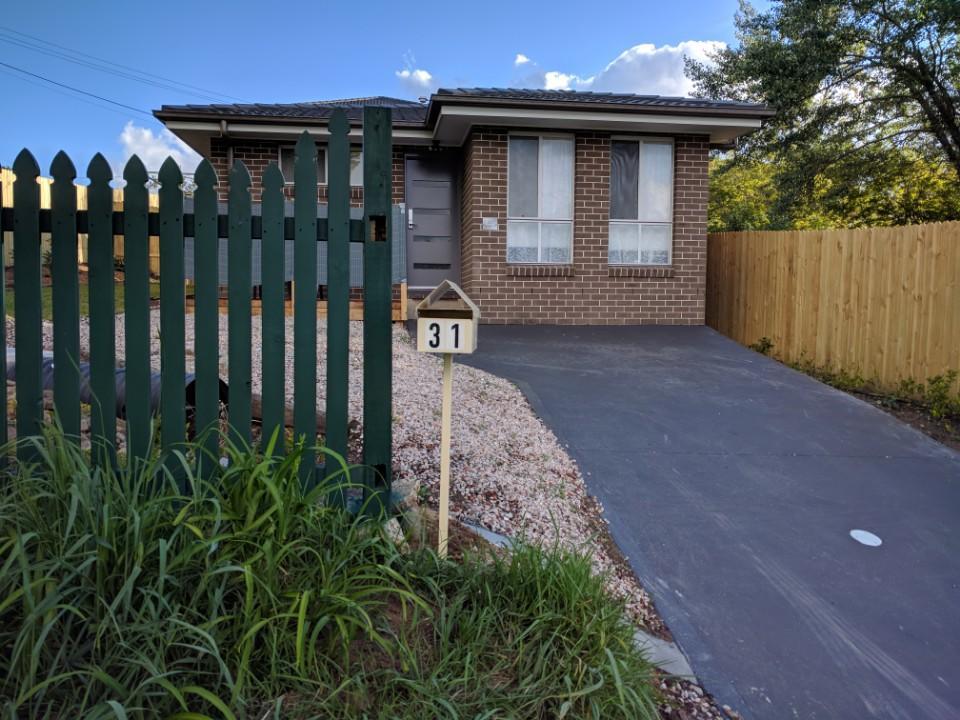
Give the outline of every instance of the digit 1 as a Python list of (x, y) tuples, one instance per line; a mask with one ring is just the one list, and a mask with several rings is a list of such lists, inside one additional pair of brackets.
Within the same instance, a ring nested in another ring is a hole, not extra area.
[(453, 348), (459, 348), (459, 323), (453, 323), (451, 326), (454, 338), (453, 343)]

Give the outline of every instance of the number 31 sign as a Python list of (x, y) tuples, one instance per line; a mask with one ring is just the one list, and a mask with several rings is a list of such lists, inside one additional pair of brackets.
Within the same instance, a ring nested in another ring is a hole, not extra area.
[(418, 350), (424, 352), (451, 353), (472, 353), (476, 348), (476, 339), (475, 326), (472, 320), (466, 319), (444, 318), (419, 318), (418, 323)]
[(450, 459), (453, 369), (452, 354), (473, 353), (477, 345), (477, 325), (480, 314), (476, 306), (455, 283), (445, 280), (426, 297), (417, 307), (417, 345), (420, 352), (443, 353), (439, 497), (438, 520), (438, 552), (442, 557), (447, 554), (450, 477)]
[[(417, 306), (417, 349), (422, 352), (463, 354), (475, 352), (477, 345), (477, 325), (480, 314), (477, 308), (456, 284), (445, 280)], [(451, 298), (444, 297), (452, 294), (457, 297)]]

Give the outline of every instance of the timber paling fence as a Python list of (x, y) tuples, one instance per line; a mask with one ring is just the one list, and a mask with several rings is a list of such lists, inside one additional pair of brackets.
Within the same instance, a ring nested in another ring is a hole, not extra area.
[[(16, 436), (37, 435), (44, 421), (42, 380), (41, 233), (50, 233), (53, 328), (53, 403), (66, 435), (78, 442), (81, 434), (78, 233), (88, 235), (89, 343), (89, 387), (96, 401), (90, 405), (91, 461), (100, 465), (117, 464), (114, 236), (122, 236), (124, 255), (125, 408), (127, 463), (147, 458), (155, 449), (151, 428), (159, 418), (159, 450), (168, 457), (186, 442), (185, 373), (185, 237), (193, 237), (195, 396), (192, 423), (212, 458), (200, 464), (214, 471), (218, 437), (211, 431), (220, 421), (218, 253), (222, 238), (227, 243), (228, 375), (229, 398), (227, 420), (232, 441), (249, 444), (252, 419), (252, 248), (260, 240), (262, 351), (262, 437), (265, 443), (278, 428), (282, 440), (285, 426), (285, 242), (293, 243), (293, 433), (310, 448), (317, 443), (317, 246), (327, 252), (326, 432), (324, 446), (346, 457), (348, 437), (350, 243), (362, 243), (364, 300), (363, 427), (364, 505), (375, 514), (389, 507), (392, 443), (391, 118), (389, 108), (367, 107), (363, 114), (364, 199), (363, 218), (351, 220), (348, 122), (343, 110), (334, 111), (329, 124), (327, 218), (318, 218), (316, 145), (305, 131), (296, 144), (293, 217), (285, 217), (284, 177), (275, 163), (263, 173), (261, 216), (251, 214), (250, 173), (240, 160), (231, 167), (227, 214), (218, 213), (216, 172), (205, 160), (194, 173), (193, 212), (185, 214), (182, 170), (169, 158), (160, 169), (158, 199), (151, 208), (145, 165), (134, 155), (124, 167), (123, 211), (115, 211), (111, 166), (98, 153), (88, 166), (87, 210), (78, 210), (74, 167), (67, 154), (59, 153), (51, 164), (50, 209), (40, 209), (39, 166), (27, 149), (14, 162), (13, 207), (0, 210), (0, 240), (12, 229), (14, 259)], [(150, 408), (150, 236), (159, 236), (161, 380), (158, 419)], [(301, 481), (311, 485), (324, 480), (324, 469), (310, 449), (301, 462)], [(31, 446), (19, 445), (20, 460), (32, 460)], [(0, 437), (7, 437), (7, 414), (0, 417)], [(6, 378), (6, 336), (0, 354)]]
[(772, 341), (774, 354), (787, 362), (811, 362), (821, 367), (850, 372), (894, 389), (905, 378), (920, 381), (951, 370), (960, 370), (960, 221), (912, 226), (813, 231), (759, 231), (710, 234), (708, 240), (706, 324), (743, 344), (752, 344), (765, 337)]

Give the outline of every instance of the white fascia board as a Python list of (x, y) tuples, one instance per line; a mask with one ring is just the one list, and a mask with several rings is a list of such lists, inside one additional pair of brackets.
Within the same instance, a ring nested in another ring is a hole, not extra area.
[[(227, 122), (224, 129), (218, 122), (170, 121), (165, 123), (167, 128), (176, 134), (183, 132), (194, 133), (205, 133), (215, 136), (267, 137), (272, 138), (294, 139), (305, 131), (317, 138), (329, 138), (329, 132), (327, 126), (317, 126), (279, 125)], [(403, 144), (430, 144), (433, 140), (433, 134), (426, 130), (399, 128), (394, 128), (392, 134), (395, 142)], [(351, 128), (349, 135), (350, 139), (362, 140), (363, 135), (362, 128)]]
[[(265, 124), (227, 123), (227, 135), (240, 135), (248, 137), (278, 137), (295, 138), (306, 131), (311, 135), (320, 138), (329, 138), (329, 132), (326, 126), (271, 125)], [(433, 139), (432, 133), (426, 130), (399, 128), (393, 128), (392, 133), (393, 141), (403, 144), (430, 144)], [(363, 140), (363, 128), (351, 128), (349, 135), (350, 139)]]
[(761, 124), (760, 118), (739, 118), (686, 115), (653, 114), (638, 112), (610, 112), (482, 107), (463, 107), (442, 106), (433, 135), (444, 144), (463, 144), (472, 126), (477, 124), (522, 127), (565, 128), (587, 130), (595, 129), (625, 132), (654, 132), (671, 134), (709, 134), (712, 141), (725, 141), (759, 128)]

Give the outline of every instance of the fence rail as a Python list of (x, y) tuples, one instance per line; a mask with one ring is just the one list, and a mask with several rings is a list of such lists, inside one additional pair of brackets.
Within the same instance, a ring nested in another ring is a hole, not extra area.
[[(406, 283), (405, 204), (392, 206), (393, 219), (392, 276), (394, 284)], [(157, 173), (151, 173), (150, 180), (154, 191), (148, 193), (149, 212), (148, 221), (148, 261), (151, 274), (159, 276), (159, 209), (157, 189)], [(351, 287), (362, 288), (363, 273), (362, 266), (362, 208), (351, 207), (351, 228), (350, 277)], [(41, 252), (44, 257), (50, 250), (52, 177), (39, 177)], [(88, 222), (87, 204), (88, 187), (76, 184), (78, 261), (86, 265), (88, 258), (87, 236)], [(0, 227), (13, 228), (13, 185), (15, 176), (11, 168), (0, 167)], [(124, 188), (113, 188), (114, 259), (123, 262), (125, 252), (123, 238), (124, 214)], [(191, 182), (191, 188), (184, 201), (184, 233), (186, 237), (185, 270), (188, 279), (192, 279), (192, 243), (194, 224), (193, 204), (196, 184)], [(284, 238), (288, 241), (287, 256), (287, 281), (292, 277), (293, 202), (284, 200)], [(262, 203), (253, 203), (251, 219), (252, 237), (257, 242), (262, 236)], [(317, 241), (325, 244), (327, 237), (327, 204), (318, 204)], [(219, 202), (218, 207), (217, 233), (220, 240), (226, 240), (228, 236), (227, 203)], [(318, 256), (320, 283), (326, 286), (326, 250), (321, 246)], [(226, 242), (221, 245), (221, 285), (226, 285)], [(12, 266), (13, 254), (12, 243), (7, 242), (3, 259), (5, 266)], [(253, 281), (259, 285), (259, 255), (254, 251)]]
[(773, 342), (773, 352), (786, 361), (808, 360), (825, 367), (857, 373), (891, 388), (906, 378), (921, 380), (960, 367), (960, 222), (911, 226), (844, 230), (718, 233), (708, 237), (706, 324), (742, 343), (751, 344), (766, 336)]
[[(125, 405), (127, 463), (147, 457), (155, 446), (151, 430), (159, 419), (159, 451), (170, 457), (186, 440), (185, 356), (191, 349), (196, 359), (192, 426), (199, 435), (220, 422), (219, 331), (220, 245), (227, 244), (229, 397), (227, 419), (232, 439), (249, 442), (252, 418), (252, 266), (257, 259), (261, 286), (263, 438), (284, 430), (286, 347), (284, 309), (288, 243), (293, 248), (293, 433), (312, 447), (317, 441), (317, 382), (326, 382), (326, 446), (344, 456), (347, 452), (348, 347), (351, 243), (362, 244), (364, 282), (364, 464), (369, 468), (364, 495), (371, 513), (389, 507), (391, 451), (392, 293), (391, 122), (389, 109), (370, 107), (364, 110), (364, 219), (351, 219), (349, 188), (349, 124), (341, 109), (330, 120), (329, 159), (330, 189), (325, 218), (318, 218), (316, 144), (305, 132), (296, 144), (293, 218), (285, 217), (284, 182), (276, 163), (265, 171), (260, 215), (253, 215), (247, 168), (238, 160), (230, 170), (230, 196), (226, 214), (217, 200), (217, 177), (209, 161), (202, 162), (194, 175), (193, 212), (185, 212), (182, 170), (169, 158), (158, 173), (159, 195), (149, 194), (147, 170), (136, 156), (124, 169), (123, 210), (116, 210), (111, 168), (101, 154), (94, 157), (86, 172), (91, 184), (81, 194), (75, 187), (76, 168), (63, 152), (51, 164), (52, 181), (36, 182), (41, 172), (30, 152), (22, 151), (12, 167), (16, 180), (1, 187), (13, 194), (12, 206), (0, 209), (0, 242), (12, 230), (14, 256), (16, 428), (19, 437), (37, 434), (43, 421), (41, 286), (41, 236), (50, 233), (54, 371), (53, 404), (68, 435), (78, 442), (81, 433), (79, 306), (79, 236), (86, 233), (89, 295), (89, 386), (95, 399), (90, 408), (92, 460), (99, 464), (116, 464), (117, 409), (115, 237), (120, 236), (124, 258)], [(160, 277), (160, 390), (158, 418), (151, 402), (150, 308), (151, 238), (155, 235)], [(327, 254), (326, 379), (317, 378), (317, 327), (318, 249)], [(190, 238), (196, 316), (192, 348), (185, 337), (185, 243)], [(304, 483), (321, 480), (310, 452), (300, 467)], [(0, 358), (6, 376), (6, 337), (2, 338)], [(29, 446), (19, 447), (20, 459), (31, 459)], [(3, 413), (0, 436), (6, 436), (7, 413)]]

